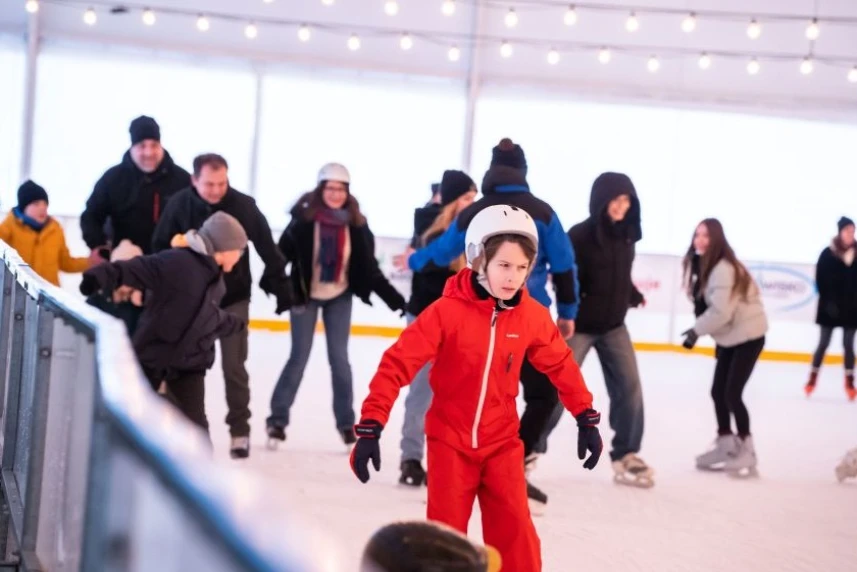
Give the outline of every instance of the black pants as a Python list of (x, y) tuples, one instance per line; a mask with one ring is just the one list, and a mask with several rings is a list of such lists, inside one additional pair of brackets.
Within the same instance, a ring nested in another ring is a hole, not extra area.
[[(855, 365), (855, 351), (854, 347), (855, 341), (855, 328), (843, 328), (844, 364), (846, 371), (853, 372)], [(821, 326), (821, 334), (818, 346), (813, 356), (812, 363), (812, 368), (817, 371), (822, 364), (824, 357), (829, 346), (834, 328), (825, 326)]]
[(143, 369), (154, 391), (158, 391), (162, 380), (166, 383), (170, 395), (166, 398), (174, 405), (192, 422), (208, 433), (209, 426), (205, 410), (205, 371), (186, 371), (165, 373), (146, 368)]
[(749, 414), (742, 398), (742, 394), (761, 353), (766, 339), (763, 337), (731, 347), (716, 346), (716, 363), (711, 394), (714, 403), (719, 435), (727, 435), (732, 433), (730, 414), (735, 417), (738, 435), (742, 437), (750, 435), (750, 425)]
[[(250, 435), (250, 429), (249, 420), (251, 416), (250, 403), (249, 375), (245, 366), (248, 356), (248, 345), (249, 331), (246, 327), (243, 331), (220, 339), (221, 362), (224, 378), (226, 398), (228, 410), (225, 420), (230, 429), (231, 437), (244, 437)], [(223, 309), (245, 321), (249, 318), (249, 300), (242, 300)]]
[(534, 368), (528, 360), (524, 360), (521, 372), (521, 380), (524, 391), (524, 399), (526, 403), (525, 411), (521, 417), (519, 435), (524, 445), (524, 452), (526, 458), (535, 448), (547, 426), (553, 412), (558, 402), (558, 392), (547, 376)]

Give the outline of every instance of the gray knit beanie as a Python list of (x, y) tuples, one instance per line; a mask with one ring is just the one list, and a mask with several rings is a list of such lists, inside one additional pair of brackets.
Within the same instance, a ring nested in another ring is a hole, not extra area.
[(218, 211), (211, 215), (203, 224), (199, 230), (198, 234), (208, 240), (211, 244), (215, 252), (223, 252), (235, 250), (242, 250), (246, 248), (248, 243), (248, 238), (246, 233), (242, 226), (236, 218), (222, 211)]

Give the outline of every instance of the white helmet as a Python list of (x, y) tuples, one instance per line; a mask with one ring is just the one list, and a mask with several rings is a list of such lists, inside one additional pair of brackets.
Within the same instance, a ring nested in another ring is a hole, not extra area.
[(350, 184), (350, 175), (347, 169), (342, 164), (336, 163), (328, 163), (321, 168), (318, 174), (317, 180), (319, 183), (323, 181), (333, 181)]
[(527, 212), (517, 207), (508, 205), (493, 205), (482, 210), (475, 215), (467, 227), (465, 241), (465, 253), (468, 267), (473, 268), (473, 261), (483, 253), (485, 242), (493, 236), (504, 234), (514, 234), (521, 235), (531, 240), (535, 248), (538, 249), (538, 232), (535, 222)]

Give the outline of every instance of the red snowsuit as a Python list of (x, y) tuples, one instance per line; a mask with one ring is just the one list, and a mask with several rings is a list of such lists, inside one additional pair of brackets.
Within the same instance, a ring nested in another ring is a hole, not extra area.
[(383, 356), (361, 411), (361, 418), (386, 425), (390, 411), (402, 387), (409, 384), (419, 369), (433, 359), (430, 377), (433, 399), (425, 421), (428, 455), (428, 519), (443, 522), (466, 534), (475, 497), (479, 497), (485, 542), (497, 548), (503, 559), (503, 572), (539, 572), (541, 568), (540, 543), (529, 513), (522, 444), (518, 436), (519, 422), (516, 405), (521, 367), (525, 356), (557, 386), (561, 402), (574, 416), (591, 407), (592, 399), (571, 352), (553, 322), (548, 309), (530, 297), (524, 288), (515, 307), (499, 309), (495, 298), (481, 299), (476, 292), (472, 270), (465, 269), (447, 281), (443, 297), (423, 311)]

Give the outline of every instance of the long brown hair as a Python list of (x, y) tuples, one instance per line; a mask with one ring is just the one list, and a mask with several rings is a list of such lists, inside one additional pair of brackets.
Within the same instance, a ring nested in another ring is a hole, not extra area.
[[(421, 244), (424, 248), (431, 238), (445, 232), (453, 222), (458, 214), (458, 199), (443, 207), (430, 226), (424, 231), (420, 237)], [(450, 270), (457, 272), (466, 266), (466, 259), (463, 253), (449, 265)], [(471, 188), (468, 192), (475, 190), (475, 188)]]
[[(748, 270), (737, 258), (733, 249), (726, 239), (722, 224), (715, 218), (706, 218), (697, 226), (704, 225), (708, 231), (709, 237), (709, 245), (704, 254), (700, 256), (699, 273), (699, 282), (700, 292), (704, 292), (713, 269), (721, 260), (725, 260), (733, 266), (735, 273), (735, 279), (732, 289), (732, 296), (739, 294), (743, 297), (747, 296), (752, 282), (752, 278)], [(682, 262), (683, 273), (686, 287), (690, 290), (692, 286), (691, 266), (695, 252), (692, 236), (691, 243)]]
[[(312, 191), (308, 192), (301, 196), (292, 208), (291, 213), (299, 216), (308, 221), (313, 220), (318, 212), (327, 207), (323, 199), (323, 192), (327, 181), (321, 181)], [(366, 224), (366, 218), (360, 210), (359, 204), (356, 198), (351, 194), (349, 185), (344, 183), (348, 194), (344, 208), (349, 212), (349, 223), (355, 226), (362, 226)]]

